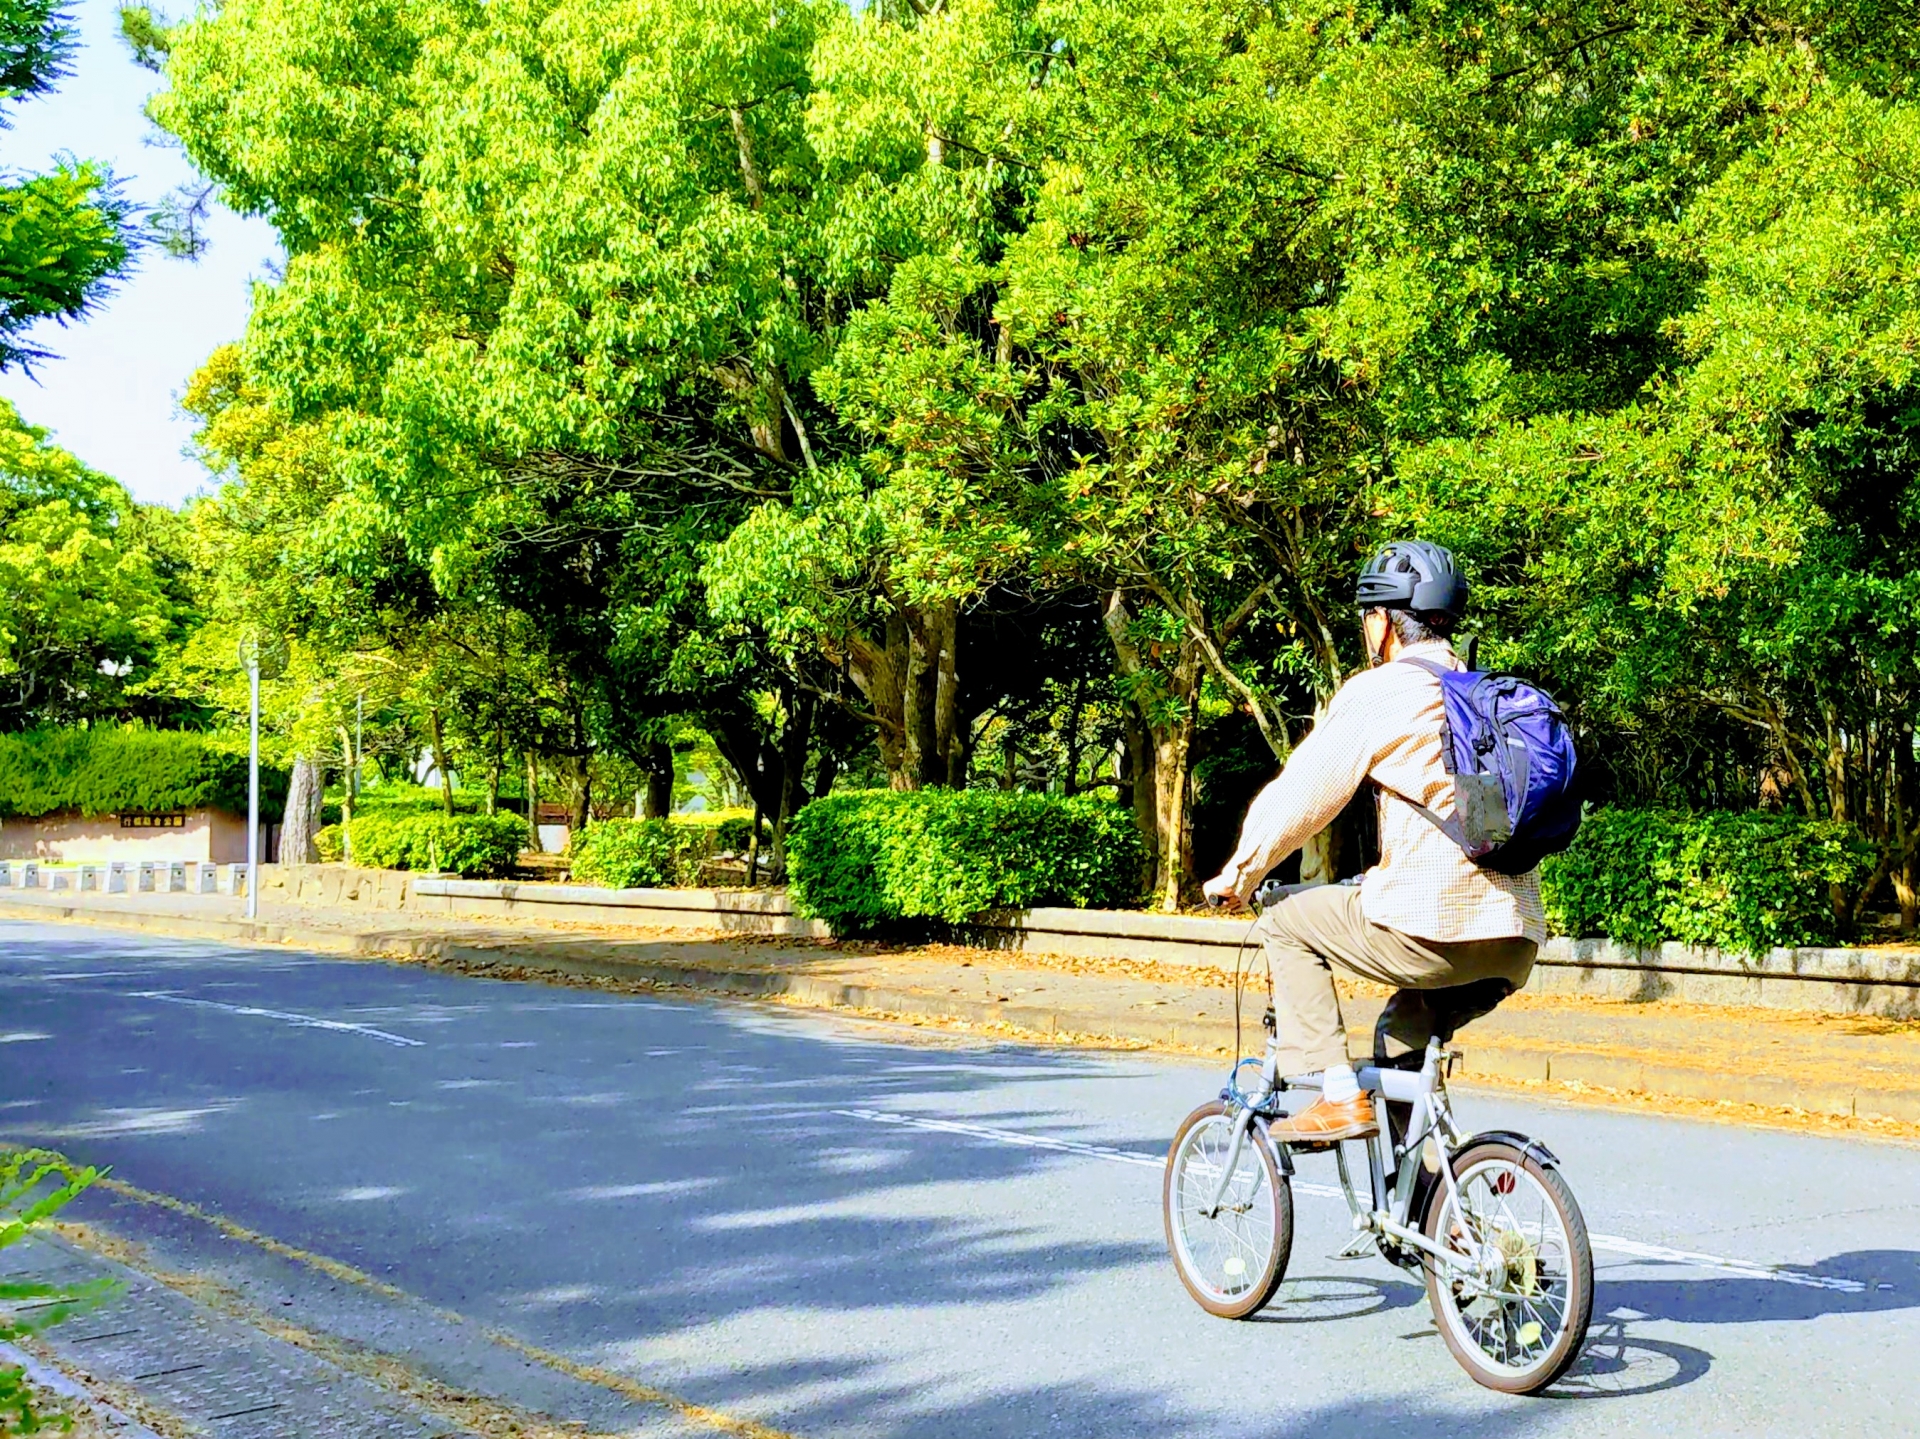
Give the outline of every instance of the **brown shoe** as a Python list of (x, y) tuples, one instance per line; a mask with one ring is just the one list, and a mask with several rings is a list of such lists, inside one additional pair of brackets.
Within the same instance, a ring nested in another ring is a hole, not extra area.
[(1320, 1096), (1303, 1110), (1289, 1117), (1274, 1121), (1268, 1128), (1273, 1139), (1292, 1144), (1316, 1144), (1370, 1137), (1378, 1131), (1370, 1096), (1363, 1092), (1347, 1103), (1335, 1104)]

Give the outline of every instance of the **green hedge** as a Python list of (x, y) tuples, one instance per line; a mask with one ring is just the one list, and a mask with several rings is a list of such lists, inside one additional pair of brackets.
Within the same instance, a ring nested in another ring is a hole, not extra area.
[(1577, 937), (1603, 935), (1625, 944), (1650, 945), (1669, 939), (1759, 956), (1773, 947), (1830, 944), (1847, 938), (1831, 907), (1830, 885), (1852, 891), (1872, 872), (1872, 849), (1852, 826), (1782, 814), (1605, 809), (1588, 814), (1572, 847), (1541, 866), (1542, 896), (1554, 931)]
[[(75, 811), (88, 815), (215, 808), (244, 813), (247, 806), (247, 752), (245, 742), (204, 733), (117, 727), (44, 729), (0, 736), (0, 815), (27, 817)], [(276, 815), (285, 805), (287, 773), (264, 765), (261, 773), (262, 813)]]
[[(500, 878), (510, 873), (529, 836), (524, 819), (514, 814), (478, 814), (449, 816), (439, 813), (377, 812), (356, 815), (350, 826), (354, 864), (365, 867), (454, 873), (467, 878)], [(343, 828), (336, 824), (322, 829), (315, 838), (323, 862), (337, 862), (344, 857)]]
[[(445, 813), (445, 798), (439, 786), (421, 786), (403, 782), (386, 781), (362, 789), (355, 800), (355, 816), (378, 813), (389, 816)], [(484, 812), (484, 796), (457, 789), (454, 796), (454, 813), (464, 815)], [(333, 794), (325, 801), (322, 812), (322, 823), (329, 825), (339, 824), (343, 815), (343, 799), (337, 785)]]
[[(706, 862), (721, 853), (745, 854), (750, 845), (753, 823), (749, 813), (722, 812), (649, 820), (617, 819), (596, 822), (571, 840), (568, 853), (571, 878), (614, 888), (651, 888), (695, 885)], [(769, 834), (762, 825), (762, 844), (768, 844)]]
[(829, 795), (808, 805), (795, 819), (789, 838), (790, 891), (800, 913), (827, 920), (838, 931), (857, 931), (899, 920), (927, 919), (959, 923), (987, 910), (1058, 904), (1076, 907), (1120, 907), (1138, 903), (1144, 850), (1132, 811), (1102, 797), (1065, 797), (992, 791), (929, 790), (907, 793), (871, 791)]

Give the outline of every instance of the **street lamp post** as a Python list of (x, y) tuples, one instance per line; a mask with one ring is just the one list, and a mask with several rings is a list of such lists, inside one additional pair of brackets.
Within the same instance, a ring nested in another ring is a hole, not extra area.
[(249, 677), (250, 701), (249, 719), (250, 723), (246, 915), (250, 920), (257, 917), (257, 895), (259, 884), (259, 727), (260, 669), (257, 644), (243, 647), (243, 657)]
[(259, 775), (260, 687), (262, 678), (276, 679), (285, 671), (288, 656), (284, 643), (249, 635), (240, 641), (237, 656), (249, 679), (249, 759), (246, 917), (257, 918), (260, 858)]

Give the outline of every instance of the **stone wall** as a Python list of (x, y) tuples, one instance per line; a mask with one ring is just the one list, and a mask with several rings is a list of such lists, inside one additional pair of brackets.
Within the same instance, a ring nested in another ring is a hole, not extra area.
[[(19, 861), (31, 859), (45, 863), (174, 862), (245, 863), (247, 856), (245, 816), (217, 810), (181, 811), (179, 827), (126, 827), (118, 815), (84, 816), (66, 813), (35, 818), (9, 817), (0, 822), (0, 859)], [(263, 825), (263, 858), (270, 859), (278, 825)]]
[[(1908, 1019), (1920, 1017), (1920, 947), (1776, 949), (1762, 959), (1672, 944), (1637, 950), (1596, 939), (1554, 939), (1543, 949), (1527, 992), (1638, 1000), (1660, 999)], [(263, 873), (262, 898), (328, 906), (345, 905), (480, 920), (519, 918), (542, 922), (827, 938), (826, 926), (797, 916), (783, 892), (767, 890), (636, 889), (452, 879), (322, 865), (274, 867)], [(1048, 908), (989, 916), (967, 936), (985, 947), (1094, 958), (1120, 958), (1228, 970), (1261, 962), (1248, 919)]]

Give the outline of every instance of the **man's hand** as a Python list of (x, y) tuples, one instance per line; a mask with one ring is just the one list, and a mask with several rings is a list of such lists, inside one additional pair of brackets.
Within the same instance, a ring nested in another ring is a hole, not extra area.
[(1210, 906), (1224, 908), (1237, 911), (1245, 908), (1245, 899), (1238, 891), (1236, 882), (1223, 873), (1206, 882), (1203, 886), (1203, 894)]

